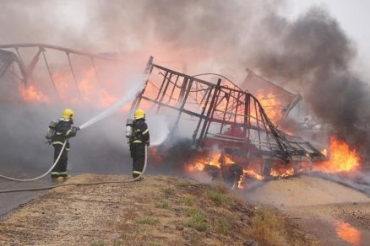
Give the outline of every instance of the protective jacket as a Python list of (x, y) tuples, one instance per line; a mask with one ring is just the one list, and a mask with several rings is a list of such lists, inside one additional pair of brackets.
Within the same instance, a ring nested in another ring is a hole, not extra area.
[(68, 139), (72, 137), (76, 136), (76, 132), (77, 132), (76, 128), (72, 127), (73, 123), (73, 120), (71, 119), (60, 118), (55, 128), (55, 133), (52, 139), (52, 142), (53, 146), (58, 145), (63, 145), (65, 140), (67, 140), (66, 146), (65, 149), (68, 150), (70, 149), (70, 145)]
[(145, 119), (141, 118), (142, 119), (138, 119), (134, 120), (133, 125), (133, 135), (131, 139), (131, 143), (143, 143), (147, 145), (149, 145), (150, 141), (150, 136), (148, 127), (145, 121)]

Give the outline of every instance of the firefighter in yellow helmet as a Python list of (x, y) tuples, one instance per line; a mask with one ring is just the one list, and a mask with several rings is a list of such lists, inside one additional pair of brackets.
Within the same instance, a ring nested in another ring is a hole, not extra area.
[[(51, 174), (52, 179), (55, 179), (59, 180), (64, 179), (68, 177), (67, 169), (68, 161), (68, 152), (70, 149), (69, 138), (76, 136), (77, 132), (79, 128), (73, 126), (73, 119), (74, 113), (72, 109), (67, 108), (63, 110), (62, 116), (58, 121), (55, 127), (55, 130), (51, 140), (51, 144), (53, 145), (54, 149), (54, 163), (56, 162), (60, 153), (62, 153), (58, 161), (52, 171)], [(66, 143), (64, 150), (63, 147), (65, 140)]]
[(145, 121), (145, 111), (141, 109), (137, 109), (134, 113), (134, 120), (132, 126), (132, 133), (129, 139), (130, 150), (131, 156), (133, 160), (133, 171), (132, 175), (134, 179), (142, 175), (146, 159), (146, 152), (145, 148), (150, 145), (150, 136), (148, 127)]

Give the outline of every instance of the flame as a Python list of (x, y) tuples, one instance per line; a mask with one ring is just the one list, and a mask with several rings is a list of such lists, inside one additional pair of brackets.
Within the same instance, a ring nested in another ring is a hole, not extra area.
[[(215, 154), (211, 154), (211, 156), (207, 158), (208, 157), (199, 157), (194, 160), (191, 164), (187, 165), (186, 170), (190, 172), (193, 171), (203, 171), (207, 165), (210, 166), (215, 166), (219, 168), (221, 167), (221, 161), (220, 163), (221, 157), (221, 153), (213, 153)], [(232, 164), (234, 163), (230, 158), (226, 156), (225, 159), (225, 164)]]
[(158, 150), (158, 148), (154, 147), (150, 147), (152, 148), (148, 148), (148, 149), (150, 153), (150, 155), (153, 159), (155, 163), (159, 163), (163, 162), (163, 159)]
[(361, 236), (362, 236), (360, 231), (353, 227), (349, 224), (345, 222), (338, 221), (337, 223), (336, 221), (336, 230), (337, 234), (339, 237), (355, 246), (360, 245), (361, 243)]
[(47, 102), (49, 101), (48, 97), (43, 94), (42, 92), (37, 89), (35, 85), (30, 85), (26, 87), (22, 85), (18, 87), (20, 88), (19, 89), (23, 99), (28, 102)]
[[(202, 156), (198, 157), (194, 160), (188, 165), (186, 167), (186, 172), (206, 171), (207, 166), (208, 167), (215, 167), (221, 170), (222, 166), (222, 163), (227, 166), (235, 163), (232, 158), (228, 155), (220, 152), (215, 152), (206, 157)], [(257, 174), (254, 170), (250, 169), (243, 169), (243, 174), (256, 179), (261, 180), (263, 179), (263, 176)], [(242, 176), (238, 183), (238, 188), (241, 189), (243, 188), (243, 180), (244, 176)]]
[[(98, 108), (105, 108), (109, 107), (119, 99), (97, 84), (95, 70), (92, 68), (85, 70), (81, 79), (75, 82), (69, 71), (59, 70), (53, 73), (53, 80), (55, 84), (56, 96), (54, 91), (50, 92), (54, 94), (54, 100), (48, 98), (43, 91), (36, 87), (36, 85), (31, 85), (27, 87), (20, 86), (19, 89), (22, 99), (28, 102), (35, 102), (52, 103), (56, 101), (56, 99), (66, 102), (71, 105), (82, 105), (86, 104)], [(113, 81), (104, 81), (104, 85), (114, 84)], [(112, 92), (118, 91), (113, 88)]]
[(330, 155), (328, 161), (319, 163), (315, 166), (318, 171), (331, 172), (335, 172), (352, 171), (356, 170), (359, 166), (360, 158), (356, 150), (351, 150), (346, 142), (339, 140), (335, 137), (331, 137), (330, 144)]
[[(236, 162), (234, 161), (232, 156), (217, 152), (212, 154), (208, 157), (204, 157), (199, 156), (193, 160), (190, 164), (185, 167), (187, 172), (207, 171), (207, 167), (215, 166), (221, 173), (223, 167), (221, 163), (224, 163), (224, 167), (232, 164), (239, 163), (243, 163), (243, 161), (235, 157)], [(305, 163), (303, 162), (298, 165), (300, 166), (293, 166), (293, 164), (282, 164), (276, 161), (271, 169), (270, 175), (276, 177), (288, 177), (294, 175), (296, 169), (301, 171), (305, 170), (309, 170), (311, 165), (309, 162)], [(257, 172), (255, 166), (260, 167), (261, 163), (255, 161), (251, 161), (247, 166), (241, 166), (243, 169), (243, 174), (241, 178), (238, 183), (238, 188), (243, 188), (243, 184), (244, 178), (249, 177), (259, 180), (263, 180), (265, 177)]]
[(258, 174), (253, 170), (245, 170), (244, 168), (243, 173), (249, 176), (259, 180), (263, 180), (264, 179), (263, 176), (262, 176)]
[(55, 84), (55, 88), (58, 93), (59, 98), (64, 101), (68, 101), (70, 100), (72, 95), (75, 96), (76, 96), (76, 89), (72, 87), (73, 85), (69, 82), (72, 81), (72, 80), (69, 72), (58, 71), (53, 73), (53, 79)]
[(186, 169), (188, 172), (199, 171), (203, 171), (205, 167), (205, 164), (200, 162), (195, 162), (197, 163), (194, 163), (190, 165), (187, 166)]
[[(316, 165), (312, 166), (312, 162), (305, 162), (293, 163), (295, 162), (287, 163), (281, 163), (278, 161), (274, 162), (271, 168), (270, 175), (274, 177), (288, 177), (294, 175), (295, 173), (314, 169), (317, 171), (332, 172), (354, 171), (359, 165), (360, 158), (358, 154), (355, 150), (351, 150), (346, 142), (341, 141), (332, 136), (330, 146), (330, 152), (329, 160), (321, 163), (316, 163)], [(243, 163), (243, 161), (234, 156), (235, 161), (234, 162), (233, 157), (226, 154), (217, 153), (208, 158), (203, 157), (199, 157), (186, 167), (188, 172), (199, 171), (207, 171), (205, 166), (215, 166), (220, 169), (224, 167), (220, 164), (224, 163), (227, 165), (238, 163)], [(253, 169), (253, 164), (262, 165), (261, 163), (258, 164), (250, 161), (247, 167), (243, 167), (243, 176), (239, 183), (238, 187), (242, 189), (242, 182), (244, 177), (248, 176), (262, 181), (265, 178)], [(321, 152), (326, 155), (328, 151), (325, 149)]]
[(290, 167), (286, 167), (280, 166), (279, 167), (275, 167), (271, 169), (270, 175), (276, 177), (288, 177), (293, 175), (294, 173), (294, 168)]
[(273, 93), (264, 94), (263, 92), (259, 91), (258, 91), (256, 95), (256, 97), (259, 101), (261, 105), (265, 110), (266, 113), (271, 121), (274, 122), (278, 121), (282, 116), (282, 112), (278, 110), (276, 110), (276, 106), (281, 104), (277, 98)]

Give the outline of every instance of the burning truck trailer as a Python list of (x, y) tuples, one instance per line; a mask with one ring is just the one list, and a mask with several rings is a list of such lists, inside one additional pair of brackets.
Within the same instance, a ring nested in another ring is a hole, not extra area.
[[(241, 184), (242, 178), (249, 178), (262, 179), (274, 176), (289, 176), (301, 172), (310, 171), (315, 163), (324, 161), (327, 157), (311, 143), (285, 133), (277, 128), (269, 118), (264, 108), (256, 97), (248, 91), (242, 89), (222, 76), (225, 80), (218, 78), (216, 83), (209, 82), (198, 78), (200, 76), (192, 76), (155, 64), (152, 57), (148, 63), (147, 69), (148, 77), (144, 88), (136, 97), (131, 106), (131, 111), (138, 108), (142, 108), (157, 115), (166, 116), (170, 131), (167, 138), (157, 149), (156, 154), (161, 155), (164, 165), (179, 166), (183, 170), (192, 172), (197, 171), (206, 172), (213, 180), (222, 179), (233, 188)], [(294, 107), (295, 102), (290, 105)]]

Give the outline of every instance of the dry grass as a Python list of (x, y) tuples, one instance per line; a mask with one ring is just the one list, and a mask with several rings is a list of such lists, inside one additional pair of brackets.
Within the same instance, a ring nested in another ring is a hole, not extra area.
[[(267, 208), (256, 209), (243, 201), (240, 197), (233, 193), (223, 184), (206, 185), (189, 180), (163, 176), (149, 176), (144, 181), (140, 182), (91, 186), (69, 186), (57, 188), (46, 195), (25, 205), (5, 221), (0, 223), (0, 245), (49, 245), (53, 242), (57, 245), (86, 245), (93, 246), (124, 245), (244, 245), (255, 242), (261, 245), (272, 245), (276, 246), (285, 245), (315, 245), (306, 240), (305, 244), (300, 244), (303, 233), (294, 228), (284, 217)], [(110, 181), (127, 178), (120, 176), (108, 176), (83, 175), (75, 178), (68, 182), (89, 182), (92, 180)], [(62, 234), (64, 241), (59, 241)]]

